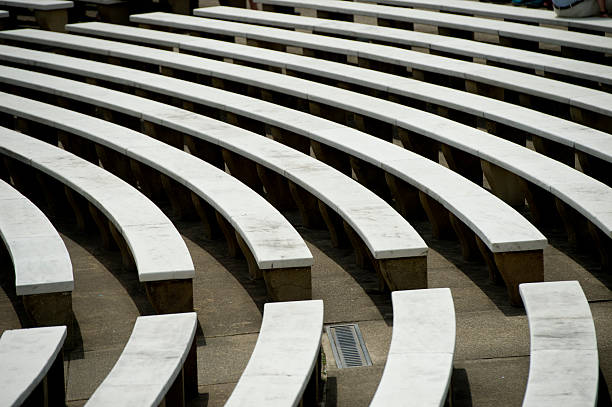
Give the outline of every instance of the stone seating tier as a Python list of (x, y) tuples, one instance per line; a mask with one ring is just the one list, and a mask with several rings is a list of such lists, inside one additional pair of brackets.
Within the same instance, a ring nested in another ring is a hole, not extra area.
[(594, 324), (589, 305), (578, 281), (559, 281), (553, 282), (521, 284), (519, 288), (528, 317), (530, 333), (530, 364), (526, 390), (522, 405), (526, 407), (557, 406), (597, 406), (599, 369), (597, 340)]
[[(164, 82), (164, 94), (190, 98), (190, 102), (201, 103), (210, 100), (214, 107), (226, 106), (236, 112), (238, 108), (249, 112), (249, 118), (272, 120), (269, 124), (276, 126), (287, 126), (289, 130), (339, 149), (343, 149), (361, 160), (365, 160), (386, 172), (390, 182), (407, 182), (419, 191), (422, 196), (415, 204), (420, 206), (419, 200), (427, 207), (440, 203), (436, 208), (437, 212), (430, 212), (430, 219), (446, 233), (451, 227), (448, 211), (453, 215), (453, 227), (461, 231), (460, 237), (467, 233), (463, 241), (466, 252), (484, 250), (495, 275), (498, 264), (502, 269), (512, 298), (516, 301), (516, 280), (538, 281), (538, 271), (543, 269), (538, 257), (546, 241), (538, 231), (515, 211), (483, 189), (441, 166), (397, 146), (334, 123), (275, 105), (172, 78), (155, 75), (148, 78), (148, 73), (51, 54), (46, 54), (55, 61), (52, 65), (59, 69), (58, 61), (65, 60), (65, 65), (73, 74), (75, 67), (87, 68), (80, 72), (88, 77), (125, 83), (139, 83), (138, 88), (159, 90)], [(70, 86), (60, 87), (61, 79), (35, 79), (39, 74), (32, 74), (6, 67), (3, 71), (3, 81), (65, 95), (81, 100), (86, 92), (72, 82)], [(529, 276), (518, 274), (513, 277), (511, 258), (525, 256), (532, 258)], [(109, 106), (129, 99), (130, 95), (111, 96), (101, 99), (101, 90), (96, 90), (97, 97), (89, 100), (100, 106)], [(125, 104), (121, 111), (141, 117), (142, 101), (139, 109)], [(42, 64), (42, 53), (27, 50), (37, 60), (36, 65)], [(499, 228), (499, 222), (490, 222), (501, 216), (507, 218), (503, 228)], [(469, 235), (471, 229), (481, 240), (481, 244), (477, 249), (474, 235)], [(408, 198), (402, 193), (397, 196), (401, 199)], [(469, 204), (478, 201), (478, 205)], [(10, 52), (15, 55), (16, 49)]]
[(8, 330), (4, 331), (0, 339), (0, 400), (0, 404), (4, 406), (37, 405), (65, 405), (64, 368), (62, 347), (67, 335), (67, 330), (65, 326), (53, 326), (36, 328)]
[(64, 31), (64, 27), (68, 20), (68, 9), (72, 8), (74, 4), (73, 1), (53, 0), (0, 0), (0, 7), (10, 8), (12, 17), (24, 10), (33, 11), (38, 25), (44, 29), (54, 31)]

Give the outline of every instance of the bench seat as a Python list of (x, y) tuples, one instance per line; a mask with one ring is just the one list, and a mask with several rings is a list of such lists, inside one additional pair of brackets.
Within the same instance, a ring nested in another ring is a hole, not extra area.
[(62, 348), (67, 335), (67, 330), (65, 326), (52, 326), (48, 327), (8, 330), (4, 331), (0, 339), (0, 400), (0, 404), (4, 406), (19, 406), (25, 403), (29, 405), (65, 405), (65, 399), (63, 355)]
[(94, 392), (85, 405), (90, 406), (115, 406), (160, 405), (185, 406), (185, 399), (197, 394), (197, 367), (195, 337), (197, 325), (197, 314), (193, 312), (189, 313), (137, 317), (132, 333), (119, 358), (110, 372)]
[(0, 0), (0, 6), (8, 8), (13, 11), (10, 15), (15, 16), (13, 12), (17, 12), (21, 9), (33, 10), (38, 25), (44, 29), (54, 31), (64, 31), (64, 27), (68, 20), (68, 9), (73, 7), (74, 3), (72, 1), (56, 0)]
[[(549, 105), (537, 102), (537, 98), (543, 98), (564, 108), (559, 111), (570, 110), (572, 120), (609, 132), (612, 114), (612, 94), (516, 71), (408, 50), (376, 44), (318, 35), (314, 37), (306, 33), (289, 33), (281, 35), (292, 39), (292, 46), (317, 49), (327, 52), (337, 53), (355, 59), (365, 66), (380, 64), (411, 70), (413, 77), (429, 81), (437, 81), (440, 75), (461, 80), (468, 91), (502, 99), (505, 93), (498, 95), (497, 89), (517, 92), (535, 100), (520, 101), (531, 108), (541, 110), (551, 109)], [(387, 35), (382, 40), (377, 33), (377, 28), (384, 28), (332, 20), (328, 20), (243, 9), (237, 9), (236, 13), (231, 8), (212, 7), (193, 10), (197, 16), (246, 22), (263, 25), (281, 26), (287, 28), (331, 33), (338, 36), (375, 40), (388, 42), (391, 36)], [(140, 15), (132, 15), (130, 21), (148, 24), (145, 20), (140, 20)], [(296, 41), (298, 35), (302, 36), (301, 41)], [(403, 30), (396, 30), (399, 37)], [(509, 49), (505, 54), (511, 54), (513, 50)], [(453, 37), (446, 41), (456, 41)], [(558, 67), (565, 64), (552, 64)]]
[(450, 288), (438, 288), (422, 290), (398, 291), (392, 293), (393, 315), (393, 329), (391, 343), (382, 377), (370, 405), (371, 407), (404, 406), (427, 406), (438, 407), (444, 405), (448, 395), (453, 367), (453, 360), (455, 348), (455, 313)]
[(71, 292), (74, 288), (74, 280), (71, 261), (65, 245), (58, 233), (49, 220), (33, 203), (7, 183), (0, 180), (0, 235), (11, 256), (14, 265), (16, 294), (20, 296), (42, 294), (58, 292)]
[[(125, 265), (134, 264), (140, 280), (144, 283), (154, 307), (160, 313), (168, 312), (162, 304), (168, 305), (169, 309), (178, 308), (192, 309), (192, 280), (195, 273), (193, 263), (183, 239), (163, 212), (143, 195), (127, 183), (97, 166), (68, 152), (23, 134), (4, 128), (0, 128), (1, 140), (0, 151), (4, 156), (39, 171), (45, 175), (58, 181), (88, 201), (91, 207), (83, 210), (91, 212), (103, 237), (109, 240), (114, 239), (121, 250)], [(180, 291), (181, 301), (166, 303), (165, 295), (172, 295), (172, 290), (165, 291), (154, 288), (172, 283)], [(75, 213), (79, 213), (78, 204), (73, 204)], [(68, 198), (69, 202), (74, 202), (74, 198)], [(106, 230), (112, 223), (112, 229)], [(108, 224), (100, 216), (108, 220)]]
[[(452, 225), (461, 229), (463, 224), (477, 236), (482, 245), (476, 248), (474, 235), (467, 234), (465, 240), (461, 240), (466, 256), (475, 255), (480, 249), (492, 261), (488, 262), (494, 276), (499, 263), (513, 303), (519, 303), (516, 281), (541, 281), (543, 271), (542, 250), (547, 240), (521, 215), (485, 190), (457, 174), (438, 164), (397, 146), (327, 120), (269, 103), (169, 77), (154, 75), (150, 77), (145, 72), (52, 54), (46, 54), (35, 51), (28, 51), (39, 66), (47, 56), (54, 61), (50, 66), (61, 70), (60, 65), (76, 74), (75, 67), (80, 66), (81, 75), (102, 80), (128, 84), (138, 84), (139, 89), (165, 93), (170, 96), (184, 98), (193, 103), (202, 103), (266, 123), (272, 126), (279, 126), (306, 138), (335, 148), (385, 171), (384, 177), (398, 178), (398, 182), (404, 182), (417, 190), (416, 205), (433, 205), (437, 202), (442, 208), (431, 213), (430, 220), (441, 228), (450, 230), (448, 210), (460, 221)], [(76, 89), (82, 86), (77, 83), (62, 87), (60, 78), (50, 77), (35, 79), (40, 75), (10, 68), (2, 68), (2, 81), (60, 94), (58, 89), (66, 88), (60, 92), (81, 101), (85, 92)], [(510, 270), (514, 263), (503, 258), (517, 258), (527, 256), (531, 265), (526, 277), (523, 267), (515, 272)], [(109, 103), (100, 99), (94, 103), (100, 106), (119, 103), (122, 99), (129, 99), (130, 95), (108, 96)], [(132, 115), (140, 115), (141, 110), (125, 105), (120, 109)], [(401, 192), (397, 192), (396, 199), (411, 201)], [(439, 184), (442, 178), (450, 183)], [(499, 218), (506, 219), (500, 227)]]
[[(523, 23), (550, 26), (567, 27), (571, 30), (603, 33), (612, 32), (612, 21), (606, 18), (567, 18), (559, 17), (549, 10), (523, 7), (519, 8), (510, 5), (460, 0), (447, 0), (443, 1), (437, 0), (374, 0), (376, 4), (445, 11), (455, 13), (494, 18)], [(367, 3), (373, 0), (358, 0)]]
[[(333, 13), (374, 17), (381, 20), (404, 22), (430, 25), (448, 29), (471, 33), (482, 33), (498, 35), (502, 44), (504, 38), (517, 41), (512, 46), (520, 45), (523, 41), (537, 44), (541, 42), (579, 50), (594, 51), (603, 55), (612, 53), (612, 38), (550, 28), (489, 19), (453, 14), (364, 3), (333, 0), (253, 0), (263, 6), (276, 6), (316, 10)], [(456, 31), (452, 31), (447, 35), (453, 35)]]
[[(426, 287), (426, 244), (409, 223), (384, 201), (363, 186), (323, 163), (274, 141), (224, 123), (152, 101), (143, 104), (143, 99), (110, 91), (104, 101), (124, 99), (122, 106), (134, 110), (138, 108), (145, 119), (159, 124), (164, 123), (172, 125), (174, 129), (203, 139), (210, 143), (232, 151), (275, 172), (309, 192), (342, 218), (358, 235), (367, 248), (367, 253), (361, 254), (372, 258), (375, 268), (384, 270), (389, 262), (402, 262), (406, 268), (397, 275), (391, 275), (386, 281), (390, 288)], [(223, 198), (222, 204), (215, 204), (216, 209), (243, 235), (257, 263), (257, 270), (252, 270), (253, 277), (261, 277), (261, 271), (271, 269), (277, 275), (285, 268), (310, 267), (312, 260), (307, 249), (296, 237), (289, 235), (287, 239), (280, 238), (279, 231), (273, 228), (280, 222), (253, 205), (253, 213), (248, 217), (243, 207), (244, 193), (234, 190)], [(131, 148), (129, 154), (134, 159), (139, 151), (147, 151), (148, 157), (139, 158), (154, 168), (167, 167), (161, 171), (179, 173), (185, 160), (177, 157), (174, 165), (169, 164), (174, 161), (148, 147)], [(97, 95), (100, 101), (100, 91), (92, 86), (57, 80), (53, 90), (59, 94), (71, 92), (78, 86), (83, 88), (78, 93), (82, 96)], [(56, 117), (60, 118), (52, 126), (61, 127), (62, 118), (68, 115), (47, 112), (52, 107), (46, 106), (39, 109), (48, 116), (45, 120), (49, 121)], [(33, 116), (27, 102), (20, 102), (21, 107), (11, 109), (11, 113), (19, 115), (22, 110), (28, 115)], [(7, 111), (10, 105), (8, 94), (5, 98), (7, 106), (1, 109)], [(272, 295), (276, 299), (291, 299)], [(304, 299), (305, 294), (293, 299)], [(308, 287), (310, 287), (310, 277), (308, 272)], [(69, 122), (78, 123), (73, 117)]]
[[(504, 126), (508, 126), (544, 139), (541, 145), (536, 143), (536, 150), (574, 167), (574, 149), (579, 155), (584, 173), (612, 186), (611, 168), (612, 160), (612, 139), (609, 134), (566, 120), (490, 98), (420, 81), (334, 62), (261, 48), (209, 39), (140, 28), (99, 23), (68, 24), (68, 31), (83, 34), (149, 44), (161, 47), (218, 56), (238, 61), (261, 64), (290, 72), (299, 72), (355, 85), (435, 104), (474, 116), (474, 127), (478, 118), (483, 118)], [(41, 36), (41, 32), (31, 29), (0, 33), (0, 37), (17, 41), (51, 46), (79, 48), (79, 40), (62, 34)], [(568, 149), (565, 153), (558, 153), (559, 149), (546, 144), (547, 140)], [(511, 135), (512, 130), (504, 128), (495, 132), (502, 137)], [(180, 16), (185, 23), (194, 18)], [(235, 36), (235, 31), (224, 31)], [(222, 22), (230, 25), (238, 23)], [(599, 169), (608, 167), (609, 171)]]
[(599, 368), (596, 332), (588, 302), (578, 282), (574, 281), (552, 282), (521, 284), (519, 288), (528, 317), (530, 334), (530, 362), (527, 386), (523, 402), (523, 407), (542, 406), (597, 406)]
[(300, 400), (304, 400), (304, 405), (316, 405), (319, 399), (318, 391), (320, 371), (320, 350), (323, 325), (323, 301), (318, 300), (265, 304), (260, 332), (252, 354), (247, 365), (225, 405), (226, 407), (251, 405), (266, 406), (296, 406), (300, 404)]

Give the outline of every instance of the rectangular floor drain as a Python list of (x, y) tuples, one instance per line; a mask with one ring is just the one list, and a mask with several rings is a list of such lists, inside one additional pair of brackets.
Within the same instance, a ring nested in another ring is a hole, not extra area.
[(372, 363), (360, 330), (357, 324), (342, 324), (340, 325), (332, 325), (326, 326), (326, 332), (328, 336), (336, 362), (338, 368), (343, 368), (365, 366), (370, 366)]

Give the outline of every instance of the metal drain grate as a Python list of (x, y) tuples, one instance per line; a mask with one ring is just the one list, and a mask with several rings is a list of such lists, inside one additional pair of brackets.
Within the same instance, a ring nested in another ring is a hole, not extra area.
[(343, 368), (365, 366), (370, 366), (372, 363), (359, 328), (357, 324), (343, 324), (341, 325), (330, 325), (326, 327), (326, 330), (338, 368)]

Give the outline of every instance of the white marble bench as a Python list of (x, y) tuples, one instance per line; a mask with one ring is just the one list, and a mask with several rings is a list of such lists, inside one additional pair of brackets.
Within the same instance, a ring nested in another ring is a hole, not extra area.
[(599, 368), (596, 332), (588, 302), (578, 282), (574, 281), (521, 284), (519, 288), (528, 317), (530, 333), (530, 362), (529, 373), (523, 406), (527, 407), (558, 406), (596, 406), (597, 402)]
[[(368, 25), (244, 9), (235, 9), (224, 7), (210, 7), (193, 10), (197, 16), (222, 19), (325, 33), (344, 38), (318, 35), (314, 37), (306, 33), (286, 33), (287, 38), (291, 38), (291, 46), (320, 50), (319, 57), (326, 58), (325, 53), (339, 54), (366, 67), (373, 69), (385, 69), (404, 75), (407, 67), (411, 72), (413, 78), (433, 82), (460, 82), (469, 92), (483, 94), (493, 98), (504, 99), (518, 103), (510, 96), (516, 92), (520, 95), (519, 104), (538, 110), (548, 111), (601, 130), (609, 132), (612, 127), (612, 94), (601, 91), (503, 68), (471, 62), (382, 45), (343, 39), (346, 37), (396, 43), (393, 38), (400, 38), (405, 30), (390, 29), (394, 34), (379, 35), (379, 29), (386, 28)], [(138, 15), (132, 15), (130, 21), (148, 23)], [(500, 55), (513, 55), (513, 49), (505, 47)], [(455, 38), (440, 36), (444, 42), (455, 42)], [(558, 69), (567, 64), (551, 64)]]
[(283, 11), (287, 8), (311, 9), (316, 10), (317, 14), (326, 13), (345, 14), (350, 16), (358, 15), (376, 18), (379, 25), (399, 23), (408, 23), (411, 30), (414, 23), (436, 26), (439, 34), (474, 39), (474, 33), (481, 33), (497, 35), (501, 44), (513, 47), (539, 50), (539, 43), (544, 43), (560, 46), (563, 54), (579, 59), (585, 58), (600, 61), (606, 60), (605, 55), (612, 52), (612, 38), (550, 28), (462, 15), (372, 4), (332, 0), (253, 0), (268, 10), (275, 10), (276, 6), (280, 6)]
[[(304, 48), (304, 52), (313, 52), (308, 50), (320, 49), (336, 52), (333, 46), (337, 42), (306, 35), (302, 32), (294, 32), (271, 27), (273, 24), (283, 28), (283, 22), (292, 23), (284, 28), (296, 27), (302, 30), (334, 33), (366, 39), (406, 48), (415, 47), (428, 49), (429, 53), (478, 60), (484, 60), (489, 64), (512, 67), (542, 75), (556, 77), (582, 84), (586, 83), (589, 87), (609, 89), (612, 85), (612, 67), (598, 64), (486, 43), (425, 33), (332, 20), (319, 19), (281, 14), (278, 23), (270, 23), (264, 22), (265, 26), (234, 22), (202, 17), (211, 13), (211, 18), (219, 14), (219, 18), (225, 18), (229, 11), (227, 8), (216, 7), (209, 11), (198, 9), (195, 13), (205, 19), (198, 21), (192, 17), (158, 12), (133, 15), (132, 21), (147, 25), (205, 32), (244, 38), (250, 43), (278, 44), (276, 48), (293, 45)], [(269, 17), (269, 13), (247, 11), (245, 15)], [(352, 51), (339, 49), (337, 54), (345, 53), (352, 58), (359, 57)], [(242, 12), (237, 12), (233, 19), (241, 20)], [(309, 45), (307, 38), (311, 38), (314, 44)]]
[[(194, 274), (194, 266), (184, 241), (173, 225), (160, 209), (130, 185), (99, 167), (64, 150), (15, 131), (0, 127), (0, 152), (8, 161), (8, 169), (16, 184), (31, 188), (37, 188), (22, 169), (33, 170), (62, 184), (61, 190), (51, 190), (55, 186), (48, 186), (51, 198), (66, 199), (73, 209), (78, 221), (82, 222), (90, 212), (105, 242), (115, 241), (120, 249), (125, 266), (136, 268), (140, 280), (145, 286), (149, 298), (157, 312), (162, 313), (193, 309), (193, 298), (192, 281)], [(48, 185), (43, 178), (43, 188)]]
[(0, 10), (0, 19), (4, 19), (9, 17), (9, 12), (5, 10)]
[[(575, 166), (575, 152), (578, 156), (584, 173), (612, 186), (612, 139), (609, 134), (569, 121), (519, 106), (446, 87), (344, 64), (257, 47), (148, 29), (99, 23), (68, 24), (67, 30), (75, 33), (148, 44), (160, 47), (228, 58), (235, 62), (240, 61), (259, 64), (287, 72), (311, 75), (336, 81), (345, 86), (349, 84), (437, 105), (447, 109), (452, 109), (472, 116), (472, 126), (476, 127), (478, 119), (483, 118), (490, 122), (489, 126), (499, 136), (525, 143), (525, 137), (520, 137), (515, 130), (532, 135), (536, 150), (571, 166)], [(62, 34), (52, 35), (35, 30), (16, 30), (0, 33), (0, 38), (9, 39), (18, 43), (33, 43), (52, 46), (77, 47), (80, 41)], [(197, 18), (159, 13), (148, 17), (149, 21), (158, 18), (168, 22), (181, 20), (185, 25)], [(216, 33), (220, 34), (219, 25), (228, 25), (224, 33), (237, 36), (242, 31), (233, 31), (230, 26), (242, 24), (213, 20), (217, 25)]]
[(391, 343), (382, 377), (370, 406), (375, 407), (404, 406), (437, 407), (444, 406), (448, 396), (453, 368), (453, 360), (455, 348), (455, 313), (450, 288), (439, 288), (422, 290), (398, 291), (392, 293), (393, 315), (393, 327)]
[(27, 198), (7, 183), (0, 179), (0, 237), (9, 252), (13, 265), (16, 294), (21, 297), (26, 311), (36, 326), (66, 325), (71, 337), (72, 331), (72, 292), (74, 288), (73, 269), (69, 254), (63, 241), (47, 217)]
[[(442, 166), (398, 146), (335, 123), (304, 113), (270, 103), (172, 78), (105, 64), (11, 47), (0, 47), (0, 53), (5, 49), (20, 61), (61, 71), (66, 70), (94, 79), (136, 85), (138, 89), (182, 98), (191, 103), (202, 104), (234, 114), (238, 114), (290, 132), (313, 142), (336, 149), (350, 156), (354, 163), (362, 162), (383, 171), (377, 179), (380, 185), (383, 178), (387, 181), (402, 213), (409, 217), (423, 207), (432, 223), (435, 238), (455, 230), (466, 257), (478, 257), (479, 251), (485, 256), (493, 278), (500, 273), (506, 282), (512, 304), (519, 304), (518, 282), (541, 281), (543, 277), (542, 250), (547, 240), (520, 214), (484, 189)], [(60, 78), (46, 78), (40, 79), (40, 75), (12, 68), (1, 68), (0, 81), (59, 94)], [(82, 85), (72, 82), (60, 92), (78, 100), (83, 100)], [(109, 106), (132, 97), (128, 95), (117, 97), (109, 92), (108, 102), (96, 101), (98, 105)], [(124, 110), (140, 115), (143, 109), (125, 106)], [(165, 52), (177, 58), (194, 58), (190, 56)], [(194, 65), (202, 64), (200, 58), (195, 58)], [(139, 55), (143, 55), (142, 47), (136, 47)], [(527, 262), (528, 268), (522, 267), (521, 262)], [(134, 47), (120, 44), (122, 49)], [(102, 90), (96, 90), (99, 100)], [(155, 54), (165, 51), (150, 50)]]
[(17, 12), (21, 9), (33, 10), (38, 25), (44, 29), (54, 31), (64, 31), (64, 27), (68, 20), (68, 9), (73, 7), (73, 1), (53, 0), (0, 0), (0, 6), (6, 7), (15, 12)]
[[(329, 166), (315, 159), (272, 140), (239, 128), (180, 109), (149, 100), (112, 91), (103, 92), (94, 86), (28, 72), (33, 83), (54, 83), (47, 92), (79, 99), (88, 98), (89, 102), (140, 117), (149, 122), (167, 127), (241, 156), (274, 173), (294, 184), (316, 198), (320, 203), (315, 205), (314, 210), (304, 209), (305, 221), (318, 216), (328, 227), (335, 242), (342, 240), (346, 231), (348, 241), (354, 245), (358, 263), (365, 265), (370, 262), (391, 289), (426, 288), (426, 244), (408, 222), (383, 200), (355, 181)], [(264, 220), (260, 218), (240, 233), (248, 236), (248, 231), (256, 235), (261, 235), (261, 244), (274, 247), (278, 254), (283, 254), (281, 248), (295, 246), (287, 242), (274, 245), (279, 239), (266, 233), (267, 228), (260, 225), (266, 221), (275, 223), (271, 217)], [(259, 263), (252, 274), (259, 278), (258, 271), (279, 267), (287, 270), (274, 270), (274, 275), (263, 277), (278, 280), (278, 275), (291, 274), (291, 263), (286, 266), (275, 264), (284, 261), (279, 258), (279, 262)], [(225, 156), (226, 162), (234, 176), (247, 178), (242, 172), (252, 171), (245, 163), (232, 164), (232, 157)], [(266, 178), (274, 175), (264, 174), (261, 180), (270, 192), (275, 186), (273, 182), (266, 185)], [(142, 78), (142, 72), (132, 72), (135, 82)], [(294, 264), (296, 273), (307, 264)], [(304, 299), (304, 295), (293, 298), (287, 295), (284, 299)], [(231, 219), (224, 208), (219, 207), (219, 211)], [(286, 190), (285, 200), (295, 192)], [(310, 278), (299, 283), (311, 285)], [(183, 83), (183, 87), (193, 87), (192, 83)], [(243, 200), (236, 200), (234, 205), (242, 205)], [(298, 287), (295, 283), (285, 288)], [(339, 216), (339, 225), (334, 217)], [(295, 201), (304, 200), (300, 196)], [(260, 253), (253, 251), (255, 257)]]
[[(226, 220), (220, 224), (231, 250), (239, 246), (235, 233), (240, 235), (245, 257), (250, 260), (253, 275), (262, 274), (268, 284), (269, 295), (273, 300), (310, 299), (310, 267), (313, 263), (312, 256), (304, 241), (284, 217), (261, 196), (227, 173), (196, 157), (162, 142), (127, 128), (96, 118), (22, 97), (0, 92), (0, 111), (8, 114), (53, 128), (75, 137), (79, 137), (96, 144), (100, 159), (106, 169), (119, 170), (113, 163), (108, 152), (99, 148), (109, 149), (143, 165), (149, 166), (187, 189), (213, 208), (214, 214), (203, 214), (205, 223), (216, 222), (217, 213)], [(171, 199), (181, 194), (167, 182), (163, 182), (170, 200), (177, 208), (177, 214), (191, 212), (184, 201), (196, 200), (188, 195), (186, 200)], [(140, 184), (150, 182), (159, 183), (159, 178), (139, 179)], [(206, 224), (208, 237), (212, 237), (212, 226)], [(64, 139), (62, 143), (69, 146), (70, 139)], [(230, 230), (222, 228), (227, 224), (231, 225)], [(134, 164), (130, 163), (125, 166), (134, 168)], [(266, 222), (266, 228), (261, 227), (262, 222)], [(301, 287), (303, 291), (296, 291), (296, 287)]]
[(105, 379), (95, 391), (85, 405), (90, 406), (123, 406), (127, 407), (138, 406), (154, 406), (161, 405), (181, 407), (185, 405), (185, 400), (197, 394), (197, 362), (195, 336), (197, 325), (197, 316), (195, 312), (172, 314), (138, 317), (128, 341), (114, 366)]
[[(323, 107), (317, 107), (317, 103), (347, 111), (417, 134), (440, 143), (450, 167), (482, 183), (481, 164), (493, 191), (509, 203), (522, 206), (526, 199), (535, 221), (543, 223), (558, 211), (567, 230), (569, 239), (573, 242), (585, 241), (592, 238), (599, 249), (604, 267), (609, 264), (609, 248), (612, 243), (612, 216), (607, 208), (612, 200), (612, 188), (563, 164), (508, 141), (494, 137), (480, 130), (441, 117), (399, 104), (305, 80), (242, 66), (229, 64), (177, 53), (94, 39), (73, 39), (79, 49), (129, 60), (144, 61), (145, 54), (148, 63), (247, 84), (307, 101), (316, 115), (327, 110)], [(201, 97), (193, 94), (195, 87), (190, 84), (189, 91), (177, 91), (180, 82), (175, 86), (168, 86), (163, 93), (171, 92), (196, 104)], [(20, 50), (11, 47), (5, 58), (16, 61)], [(461, 155), (453, 152), (453, 148), (472, 157), (472, 163), (461, 162)], [(252, 119), (254, 113), (250, 112), (242, 114)], [(59, 58), (51, 55), (53, 62)]]
[(323, 301), (319, 300), (265, 304), (261, 329), (253, 352), (247, 365), (225, 405), (226, 407), (235, 406), (298, 406), (303, 399), (305, 405), (317, 405), (319, 400), (320, 351), (323, 322)]
[(553, 11), (544, 9), (517, 7), (510, 5), (489, 3), (477, 1), (452, 0), (357, 0), (361, 2), (396, 6), (435, 10), (475, 16), (483, 16), (492, 18), (538, 25), (565, 27), (575, 31), (597, 32), (601, 33), (612, 32), (612, 20), (600, 17), (586, 18), (567, 18), (557, 17)]
[(0, 338), (0, 400), (0, 405), (4, 406), (37, 405), (65, 405), (64, 368), (62, 347), (66, 338), (67, 332), (65, 325), (48, 327), (10, 330), (5, 330)]

